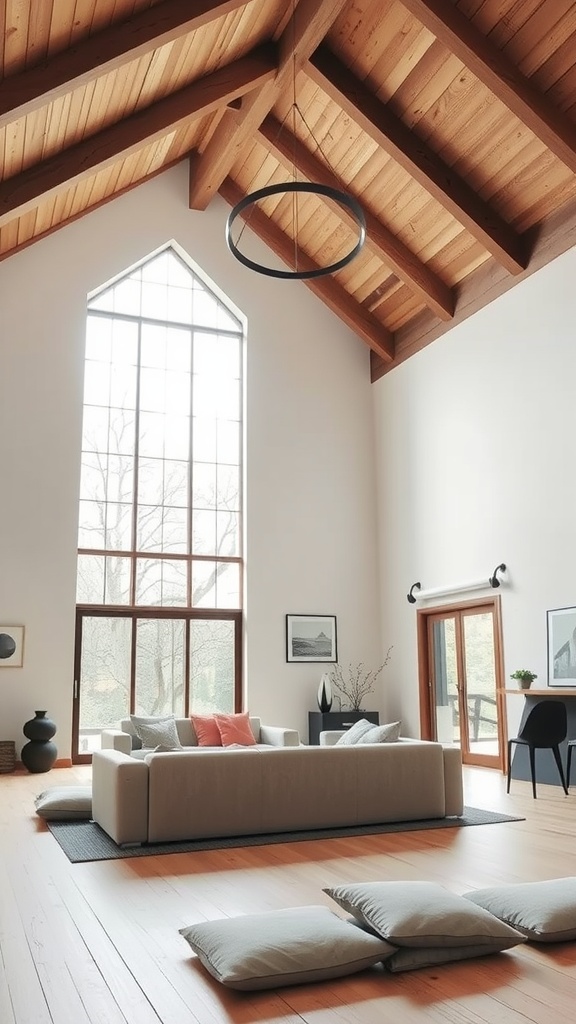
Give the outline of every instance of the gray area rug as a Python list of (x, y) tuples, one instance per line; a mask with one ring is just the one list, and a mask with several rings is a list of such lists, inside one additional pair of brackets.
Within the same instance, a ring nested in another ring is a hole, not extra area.
[(400, 822), (289, 832), (151, 844), (135, 847), (121, 848), (93, 821), (55, 821), (46, 823), (52, 834), (64, 851), (70, 861), (74, 863), (176, 853), (184, 853), (346, 837), (395, 833), (410, 831), (479, 825), (518, 821), (526, 819), (465, 806), (463, 816), (405, 822)]

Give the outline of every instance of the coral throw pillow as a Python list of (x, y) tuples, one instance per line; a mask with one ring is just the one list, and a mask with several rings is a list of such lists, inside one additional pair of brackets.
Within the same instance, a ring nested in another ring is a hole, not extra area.
[(250, 725), (248, 712), (243, 713), (226, 715), (224, 714), (215, 714), (214, 718), (217, 724), (220, 734), (222, 746), (229, 746), (235, 744), (246, 746), (252, 746), (256, 744), (256, 741)]
[(220, 731), (213, 715), (207, 715), (191, 714), (190, 718), (199, 746), (222, 746), (222, 741)]

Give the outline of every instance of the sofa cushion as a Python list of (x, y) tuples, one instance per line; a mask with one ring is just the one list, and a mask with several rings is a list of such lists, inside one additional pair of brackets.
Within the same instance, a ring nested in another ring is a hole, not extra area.
[(497, 950), (509, 948), (526, 940), (522, 934), (479, 906), (474, 906), (474, 913), (469, 913), (470, 901), (436, 883), (420, 881), (376, 882), (352, 883), (324, 889), (327, 894), (362, 923), (396, 946), (407, 947), (437, 947), (482, 946)]
[(222, 746), (222, 741), (220, 731), (214, 715), (209, 715), (191, 714), (190, 719), (196, 735), (199, 746)]
[(238, 745), (247, 746), (254, 746), (256, 742), (251, 726), (248, 712), (235, 714), (215, 714), (214, 717), (220, 734), (222, 746)]
[(389, 742), (398, 742), (400, 735), (401, 721), (374, 726), (363, 734), (357, 741), (359, 744)]
[(576, 939), (576, 877), (565, 877), (557, 879), (502, 885), (472, 891), (465, 894), (466, 898), (516, 929), (532, 941), (547, 943), (568, 941)]
[(49, 788), (38, 795), (34, 800), (36, 812), (42, 819), (50, 821), (65, 820), (83, 820), (91, 818), (92, 810), (92, 793), (91, 786), (74, 786), (57, 786)]
[(139, 719), (133, 723), (138, 737), (141, 741), (144, 748), (155, 748), (160, 745), (166, 748), (175, 750), (180, 749), (182, 745), (179, 738), (174, 717), (175, 716), (169, 716), (154, 721)]
[(356, 722), (337, 740), (335, 745), (354, 745), (365, 733), (374, 728), (374, 724), (365, 719), (361, 719)]
[(261, 989), (326, 980), (357, 972), (389, 957), (395, 951), (388, 942), (344, 920), (323, 906), (306, 906), (202, 922), (179, 930), (206, 968), (221, 983), (235, 989)]

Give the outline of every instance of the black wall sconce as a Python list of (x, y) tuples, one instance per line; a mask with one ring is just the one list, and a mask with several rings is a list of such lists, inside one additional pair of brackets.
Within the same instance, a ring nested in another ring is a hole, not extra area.
[(506, 572), (506, 564), (501, 562), (495, 569), (492, 576), (490, 577), (489, 582), (490, 587), (494, 589), (499, 587), (501, 581), (498, 579), (497, 574), (499, 572)]

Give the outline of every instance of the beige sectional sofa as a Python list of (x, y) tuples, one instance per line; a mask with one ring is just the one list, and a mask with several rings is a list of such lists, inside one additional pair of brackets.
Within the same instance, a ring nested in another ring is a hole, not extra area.
[(185, 752), (152, 753), (142, 760), (110, 748), (93, 753), (92, 817), (119, 845), (312, 829), (460, 815), (463, 810), (461, 755), (458, 749), (427, 741), (402, 740), (398, 742), (351, 746), (200, 748)]

